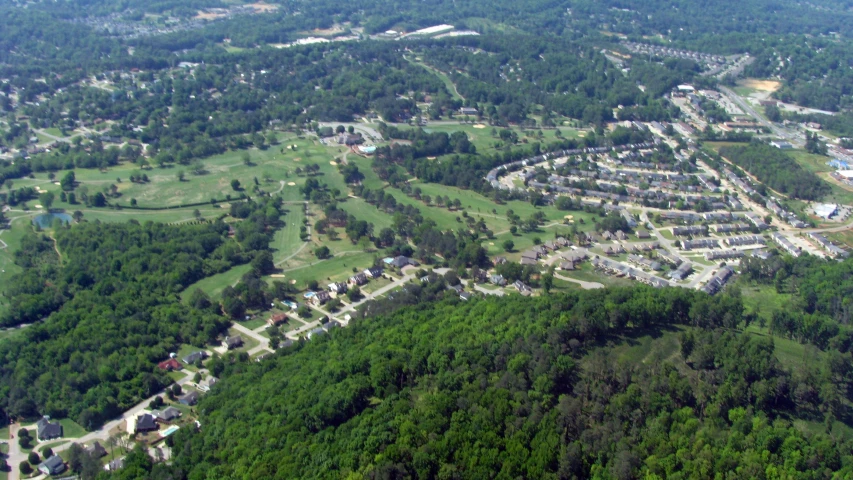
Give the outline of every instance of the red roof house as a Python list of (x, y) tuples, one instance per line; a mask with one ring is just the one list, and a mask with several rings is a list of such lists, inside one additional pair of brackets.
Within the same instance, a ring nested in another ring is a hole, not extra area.
[(181, 366), (179, 362), (173, 358), (169, 359), (159, 363), (158, 366), (161, 370), (171, 371), (174, 370), (181, 370)]

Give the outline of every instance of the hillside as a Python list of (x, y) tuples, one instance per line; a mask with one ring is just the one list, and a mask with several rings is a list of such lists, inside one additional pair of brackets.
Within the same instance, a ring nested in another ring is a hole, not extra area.
[[(774, 358), (772, 340), (715, 329), (720, 321), (740, 321), (742, 307), (738, 297), (719, 296), (711, 303), (705, 295), (678, 289), (652, 290), (643, 287), (524, 299), (455, 300), (424, 304), (333, 332), (330, 338), (301, 345), (267, 362), (218, 364), (224, 379), (199, 405), (201, 430), (182, 429), (171, 441), (177, 454), (173, 467), (157, 466), (147, 476), (166, 476), (168, 468), (187, 478), (557, 478), (707, 477), (712, 472), (748, 479), (797, 474), (807, 478), (851, 474), (850, 443), (824, 434), (808, 434), (792, 427), (794, 418), (821, 421), (829, 405), (823, 402), (826, 390), (847, 388), (822, 376), (786, 371)], [(641, 362), (617, 361), (612, 345), (632, 343), (632, 335), (650, 332), (669, 337), (680, 346)], [(674, 328), (676, 323), (692, 323), (706, 327)], [(814, 365), (815, 370), (829, 370), (830, 366)]]

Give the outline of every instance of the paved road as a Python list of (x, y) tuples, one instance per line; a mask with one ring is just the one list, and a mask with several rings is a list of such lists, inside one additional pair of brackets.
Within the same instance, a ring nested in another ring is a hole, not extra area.
[[(102, 443), (106, 442), (110, 435), (110, 431), (115, 429), (124, 430), (123, 427), (128, 419), (137, 415), (148, 409), (151, 401), (157, 396), (162, 395), (162, 391), (141, 402), (125, 412), (119, 417), (107, 423), (100, 429), (89, 433), (79, 438), (74, 438), (63, 439), (71, 442), (52, 448), (56, 453), (63, 451), (70, 447), (72, 443), (85, 444), (89, 444), (96, 440)], [(175, 383), (182, 386), (191, 382), (195, 373), (187, 370), (182, 370), (181, 373), (185, 374), (185, 377)]]
[[(345, 306), (340, 311), (335, 314), (330, 313), (324, 309), (312, 306), (312, 308), (335, 320), (341, 322), (346, 313), (355, 311), (359, 306), (368, 301), (373, 300), (389, 291), (402, 286), (414, 278), (415, 267), (410, 266), (403, 268), (404, 276), (385, 286), (371, 293), (366, 293), (362, 299)], [(315, 321), (304, 324), (304, 326), (286, 333), (286, 337), (294, 340), (298, 339), (300, 334), (311, 330), (321, 325), (319, 321)]]
[(58, 137), (47, 132), (43, 129), (34, 129), (35, 132), (51, 139), (57, 141), (65, 143), (71, 143), (71, 137)]
[(555, 272), (554, 277), (562, 280), (578, 284), (584, 289), (597, 289), (604, 288), (603, 284), (596, 282), (589, 282), (567, 277)]
[(9, 447), (9, 451), (7, 455), (7, 462), (11, 469), (7, 476), (11, 480), (18, 480), (20, 477), (19, 467), (20, 463), (27, 460), (27, 454), (22, 452), (18, 443), (18, 430), (22, 427), (16, 423), (10, 426), (10, 439), (8, 443)]
[[(393, 282), (371, 293), (366, 294), (360, 301), (352, 303), (341, 310), (341, 313), (351, 311), (355, 311), (356, 308), (365, 302), (375, 299), (380, 296), (389, 291), (402, 286), (410, 281), (414, 278), (414, 273), (415, 267), (408, 266), (403, 269), (404, 276)], [(404, 273), (407, 271), (411, 273)]]
[(730, 89), (723, 86), (719, 86), (721, 92), (722, 92), (745, 112), (754, 118), (760, 124), (768, 128), (776, 135), (789, 141), (797, 147), (802, 147), (804, 143), (800, 136), (778, 126), (767, 120), (763, 117), (745, 100)]
[(273, 352), (269, 345), (269, 339), (242, 325), (236, 322), (232, 325), (235, 330), (259, 342), (259, 345), (249, 350), (248, 352), (250, 356), (254, 355), (263, 351)]
[(502, 296), (506, 295), (505, 291), (501, 288), (499, 288), (492, 290), (484, 288), (483, 286), (478, 284), (474, 284), (472, 288), (476, 291), (487, 295)]

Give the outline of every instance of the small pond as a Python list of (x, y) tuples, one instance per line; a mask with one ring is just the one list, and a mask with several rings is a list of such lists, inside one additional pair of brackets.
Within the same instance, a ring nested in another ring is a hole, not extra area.
[(64, 223), (71, 223), (72, 218), (69, 214), (65, 213), (45, 213), (35, 217), (33, 220), (33, 224), (38, 226), (43, 229), (52, 228), (54, 221), (57, 219), (61, 220)]

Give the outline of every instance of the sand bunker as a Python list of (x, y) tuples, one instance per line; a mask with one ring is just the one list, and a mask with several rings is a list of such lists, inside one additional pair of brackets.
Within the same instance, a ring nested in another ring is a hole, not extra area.
[(769, 92), (774, 92), (781, 87), (781, 82), (777, 81), (769, 80), (762, 80), (750, 78), (739, 80), (737, 83), (740, 85), (760, 91)]
[(256, 10), (264, 12), (273, 11), (278, 9), (278, 5), (270, 4), (259, 2), (258, 3), (254, 3), (246, 5), (255, 9)]
[(271, 274), (270, 277), (275, 278), (283, 278), (286, 276), (283, 274)]
[(300, 162), (301, 160), (301, 158), (294, 158), (293, 161), (296, 162)]
[(194, 18), (204, 20), (211, 20), (223, 18), (227, 15), (223, 13), (203, 12), (198, 12)]
[(287, 185), (290, 186), (294, 186), (296, 185), (295, 182), (288, 182)]
[(335, 161), (330, 161), (330, 163), (329, 161), (330, 165), (336, 166), (338, 163)]
[(486, 125), (482, 124), (477, 124), (473, 125), (473, 128), (480, 129), (485, 129), (486, 127)]

